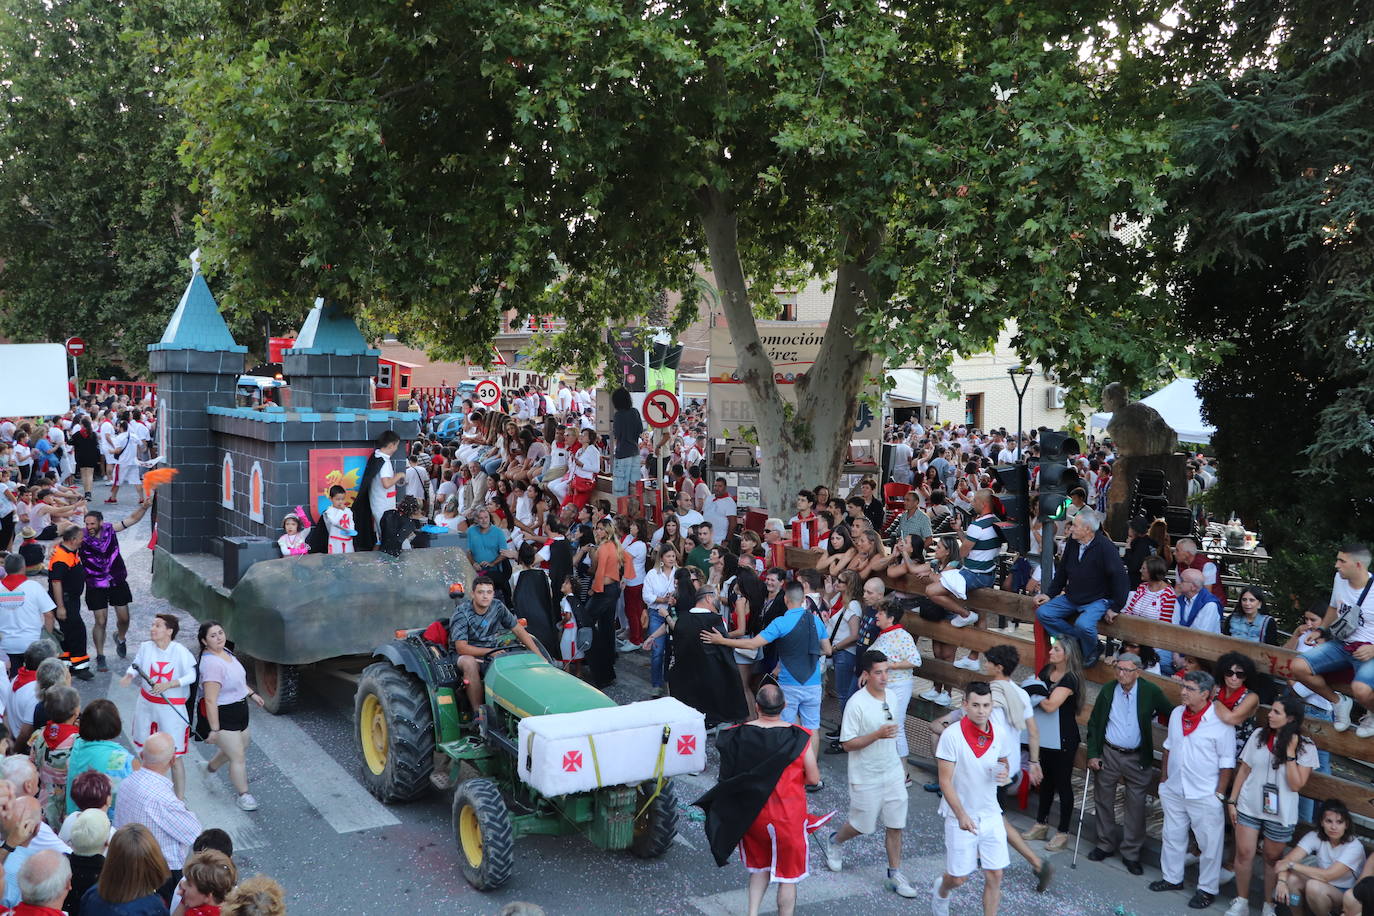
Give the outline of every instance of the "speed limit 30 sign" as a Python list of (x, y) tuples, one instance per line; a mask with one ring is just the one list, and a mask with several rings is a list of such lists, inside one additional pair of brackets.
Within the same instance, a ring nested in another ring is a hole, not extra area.
[(494, 406), (499, 402), (502, 395), (502, 390), (499, 384), (493, 380), (487, 379), (479, 382), (474, 389), (474, 397), (481, 404), (488, 407)]

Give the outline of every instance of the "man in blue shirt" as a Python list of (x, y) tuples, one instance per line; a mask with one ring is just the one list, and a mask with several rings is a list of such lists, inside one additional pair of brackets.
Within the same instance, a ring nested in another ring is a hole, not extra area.
[[(822, 692), (822, 672), (821, 657), (831, 655), (831, 646), (823, 621), (806, 606), (804, 584), (797, 579), (786, 584), (784, 591), (785, 612), (770, 623), (755, 637), (730, 639), (715, 630), (705, 630), (700, 634), (703, 641), (749, 651), (775, 642), (778, 656), (777, 680), (787, 701), (782, 717), (784, 721), (795, 722), (809, 731), (813, 754), (818, 746)], [(824, 785), (808, 786), (807, 791), (819, 791)]]
[(491, 578), (500, 592), (509, 600), (510, 560), (516, 557), (516, 552), (509, 547), (504, 529), (493, 525), (490, 511), (484, 507), (477, 511), (474, 524), (467, 530), (467, 545), (472, 563), (478, 575), (485, 575)]

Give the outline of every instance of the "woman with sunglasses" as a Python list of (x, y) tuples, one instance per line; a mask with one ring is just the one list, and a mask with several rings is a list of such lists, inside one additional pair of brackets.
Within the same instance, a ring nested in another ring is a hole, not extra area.
[(1256, 681), (1256, 670), (1253, 660), (1239, 652), (1228, 652), (1218, 659), (1214, 672), (1219, 687), (1214, 706), (1219, 719), (1225, 724), (1235, 727), (1238, 756), (1254, 729), (1254, 717), (1261, 698), (1254, 688)]
[(1273, 901), (1277, 879), (1276, 867), (1297, 825), (1299, 795), (1318, 761), (1314, 743), (1302, 734), (1305, 703), (1297, 695), (1290, 693), (1276, 700), (1269, 711), (1266, 725), (1252, 733), (1238, 758), (1236, 774), (1226, 802), (1228, 817), (1235, 833), (1234, 871), (1238, 894), (1226, 912), (1226, 916), (1244, 916), (1249, 913), (1248, 893), (1257, 841), (1263, 835), (1264, 883), (1264, 901)]

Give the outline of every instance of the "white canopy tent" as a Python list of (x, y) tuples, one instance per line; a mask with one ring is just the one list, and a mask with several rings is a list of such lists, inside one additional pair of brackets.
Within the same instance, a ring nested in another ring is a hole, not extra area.
[[(894, 383), (884, 391), (884, 400), (890, 407), (918, 407), (922, 405), (922, 371), (914, 369), (887, 369), (886, 374)], [(932, 396), (932, 391), (927, 393), (925, 405), (940, 404), (939, 398)]]
[[(1180, 441), (1204, 444), (1210, 443), (1215, 428), (1205, 422), (1201, 416), (1201, 402), (1196, 390), (1196, 380), (1179, 378), (1140, 401), (1154, 408), (1176, 432)], [(1095, 413), (1088, 419), (1092, 428), (1105, 429), (1112, 418), (1113, 413)]]

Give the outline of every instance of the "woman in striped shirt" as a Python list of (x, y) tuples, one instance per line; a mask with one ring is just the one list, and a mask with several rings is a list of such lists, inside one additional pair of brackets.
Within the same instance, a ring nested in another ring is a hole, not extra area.
[(1141, 571), (1142, 582), (1128, 598), (1124, 613), (1173, 624), (1177, 597), (1176, 592), (1166, 579), (1168, 568), (1163, 558), (1157, 555), (1153, 555), (1146, 558), (1142, 564)]

